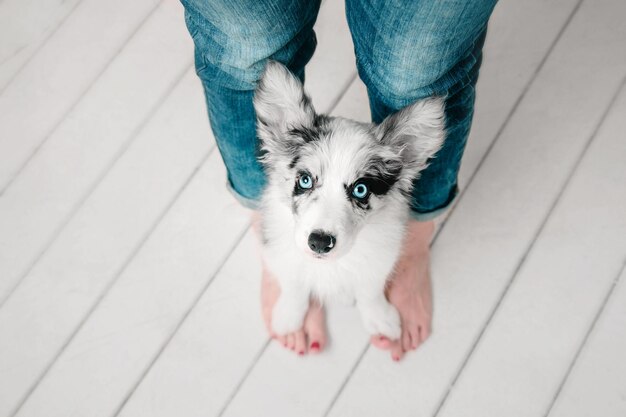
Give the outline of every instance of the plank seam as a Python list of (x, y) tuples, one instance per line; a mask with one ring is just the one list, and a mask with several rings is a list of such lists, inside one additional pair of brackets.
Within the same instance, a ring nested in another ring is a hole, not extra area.
[(435, 410), (433, 417), (437, 417), (445, 404), (452, 390), (468, 363), (494, 317), (495, 317), (501, 305), (505, 299), (512, 285), (532, 251), (536, 242), (542, 233), (551, 216), (571, 182), (580, 164), (584, 159), (588, 149), (596, 137), (598, 132), (606, 119), (611, 109), (619, 97), (619, 92), (626, 79), (624, 78), (616, 92), (611, 98), (603, 113), (573, 165), (566, 180), (551, 205), (515, 268), (511, 276), (505, 286), (497, 302), (491, 311), (455, 375), (452, 380), (442, 399)]
[(364, 347), (351, 368), (341, 384), (337, 392), (333, 397), (331, 401), (324, 412), (323, 417), (327, 417), (332, 410), (336, 402), (347, 385), (356, 369), (362, 361), (363, 358), (369, 349), (370, 344), (368, 342)]
[(328, 113), (332, 112), (333, 110), (338, 104), (344, 96), (355, 81), (357, 77), (357, 75), (356, 70), (340, 89), (339, 88), (339, 93), (336, 97), (330, 104), (328, 107), (329, 108)]
[(207, 151), (199, 162), (185, 180), (181, 188), (176, 191), (165, 207), (153, 222), (149, 228), (124, 261), (84, 316), (78, 325), (66, 340), (23, 397), (10, 415), (12, 417), (16, 415), (49, 372), (67, 347), (84, 326), (93, 313), (105, 298), (111, 289), (119, 279), (135, 257), (141, 250), (154, 231), (176, 202), (180, 196), (187, 188), (200, 169), (215, 149), (215, 145)]
[(76, 99), (52, 127), (43, 137), (43, 138), (35, 147), (26, 158), (9, 178), (5, 184), (0, 189), (0, 199), (6, 191), (16, 180), (52, 135), (82, 101), (85, 96), (91, 91), (94, 86), (125, 48), (130, 40), (134, 37), (156, 11), (163, 0), (160, 0), (149, 12), (136, 27), (116, 51), (110, 59), (82, 91)]
[(217, 415), (217, 417), (222, 417), (234, 399), (236, 395), (239, 391), (241, 387), (245, 382), (252, 371), (269, 346), (272, 340), (271, 338), (267, 338), (265, 343), (253, 359), (244, 373), (242, 377), (231, 392), (231, 393)]
[(621, 280), (621, 277), (626, 269), (626, 258), (625, 258), (617, 275), (611, 284), (603, 300), (603, 301), (589, 327), (580, 345), (568, 367), (548, 407), (544, 417), (548, 417), (551, 413), (553, 408), (573, 370), (582, 352), (586, 346), (599, 320), (603, 314), (606, 308), (606, 306), (612, 297)]

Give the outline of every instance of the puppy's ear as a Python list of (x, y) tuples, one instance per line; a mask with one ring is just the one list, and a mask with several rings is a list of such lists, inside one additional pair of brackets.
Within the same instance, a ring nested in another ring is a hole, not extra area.
[(289, 133), (295, 129), (309, 129), (313, 126), (315, 118), (315, 112), (309, 98), (305, 93), (301, 82), (283, 65), (273, 60), (269, 60), (255, 91), (254, 98), (254, 106), (257, 117), (257, 128), (259, 137), (262, 142), (262, 148), (266, 155), (263, 159), (274, 156), (293, 154), (299, 145), (304, 142), (301, 137)]
[(375, 129), (375, 135), (382, 144), (390, 147), (400, 156), (403, 166), (403, 174), (414, 178), (421, 171), (428, 166), (428, 160), (436, 154), (443, 144), (445, 132), (444, 99), (439, 97), (434, 97), (417, 101), (394, 114), (389, 116), (379, 125)]

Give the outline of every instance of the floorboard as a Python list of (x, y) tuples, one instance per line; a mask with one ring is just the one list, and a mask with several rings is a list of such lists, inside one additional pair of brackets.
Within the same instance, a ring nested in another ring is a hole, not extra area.
[[(502, 415), (513, 416), (544, 416), (566, 372), (614, 281), (626, 256), (626, 193), (614, 192), (626, 183), (626, 143), (619, 133), (626, 128), (626, 88), (613, 106), (554, 210), (501, 303), (440, 413), (442, 417), (463, 414), (467, 416)], [(614, 382), (606, 381), (602, 386), (609, 390), (615, 390)]]
[(19, 403), (37, 383), (70, 339), (93, 306), (129, 262), (186, 180), (209, 152), (208, 124), (204, 110), (201, 90), (193, 72), (189, 70), (187, 75), (125, 153), (40, 260), (0, 311), (0, 334), (13, 336), (0, 338), (0, 358), (7, 368), (0, 375), (0, 389), (3, 393), (0, 403), (0, 415), (4, 415)]
[[(173, 331), (194, 299), (210, 279), (248, 225), (248, 216), (223, 186), (227, 178), (218, 152), (213, 152), (191, 181), (140, 250), (96, 308), (59, 357), (20, 411), (19, 416), (65, 416), (69, 414), (97, 416), (109, 416), (114, 414), (158, 352), (163, 342)], [(153, 179), (157, 177), (156, 166), (148, 173)]]
[(3, 133), (0, 137), (0, 197), (5, 192), (8, 186), (54, 129), (66, 118), (71, 110), (122, 49), (128, 40), (144, 21), (157, 4), (159, 0), (137, 0), (132, 2), (120, 0), (103, 1), (95, 0), (84, 0), (64, 23), (19, 73), (5, 89), (0, 97), (0, 123)]
[(120, 416), (138, 416), (149, 415), (154, 417), (175, 415), (196, 416), (208, 416), (217, 415), (235, 387), (245, 375), (253, 359), (265, 348), (268, 339), (259, 312), (259, 284), (260, 264), (254, 255), (256, 248), (252, 233), (248, 233), (203, 294), (172, 340), (120, 412)]
[[(123, 152), (184, 72), (191, 67), (191, 46), (182, 21), (182, 6), (173, 2), (165, 2), (154, 13), (80, 102), (55, 130), (11, 186), (0, 198), (0, 265), (0, 303), (4, 302), (14, 289), (47, 249), (85, 199)], [(9, 149), (6, 154), (0, 153), (0, 157), (19, 156)], [(9, 143), (20, 143), (19, 139)]]
[(81, 0), (54, 1), (28, 0), (1, 0), (0, 5), (0, 94), (4, 89), (48, 39), (62, 24), (65, 20), (75, 9)]
[(623, 336), (626, 325), (626, 270), (622, 269), (622, 273), (616, 281), (616, 286), (613, 290), (606, 306), (599, 318), (570, 375), (549, 414), (550, 417), (592, 417), (600, 415), (606, 417), (620, 417), (626, 415), (626, 363), (625, 359), (626, 345), (626, 340)]

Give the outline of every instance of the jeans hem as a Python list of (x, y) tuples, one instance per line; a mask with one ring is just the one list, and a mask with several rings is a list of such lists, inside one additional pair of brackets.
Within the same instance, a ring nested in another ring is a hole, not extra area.
[(443, 206), (431, 211), (425, 212), (419, 212), (412, 208), (411, 208), (410, 212), (410, 216), (411, 220), (422, 222), (430, 221), (438, 217), (446, 212), (456, 201), (459, 195), (459, 189), (456, 185), (454, 192), (453, 197)]
[(228, 190), (231, 194), (243, 207), (254, 211), (258, 210), (260, 206), (260, 201), (243, 196), (235, 190), (232, 186), (228, 180), (226, 186)]

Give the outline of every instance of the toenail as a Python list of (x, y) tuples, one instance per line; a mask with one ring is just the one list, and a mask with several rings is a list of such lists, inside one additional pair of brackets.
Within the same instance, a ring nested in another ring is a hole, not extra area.
[(393, 356), (393, 360), (397, 362), (397, 360), (398, 362), (400, 358), (396, 356)]
[(304, 355), (304, 351), (300, 351), (297, 353), (301, 356)]
[(315, 349), (318, 350), (320, 349), (320, 345), (319, 342), (316, 341), (311, 344), (311, 349)]

